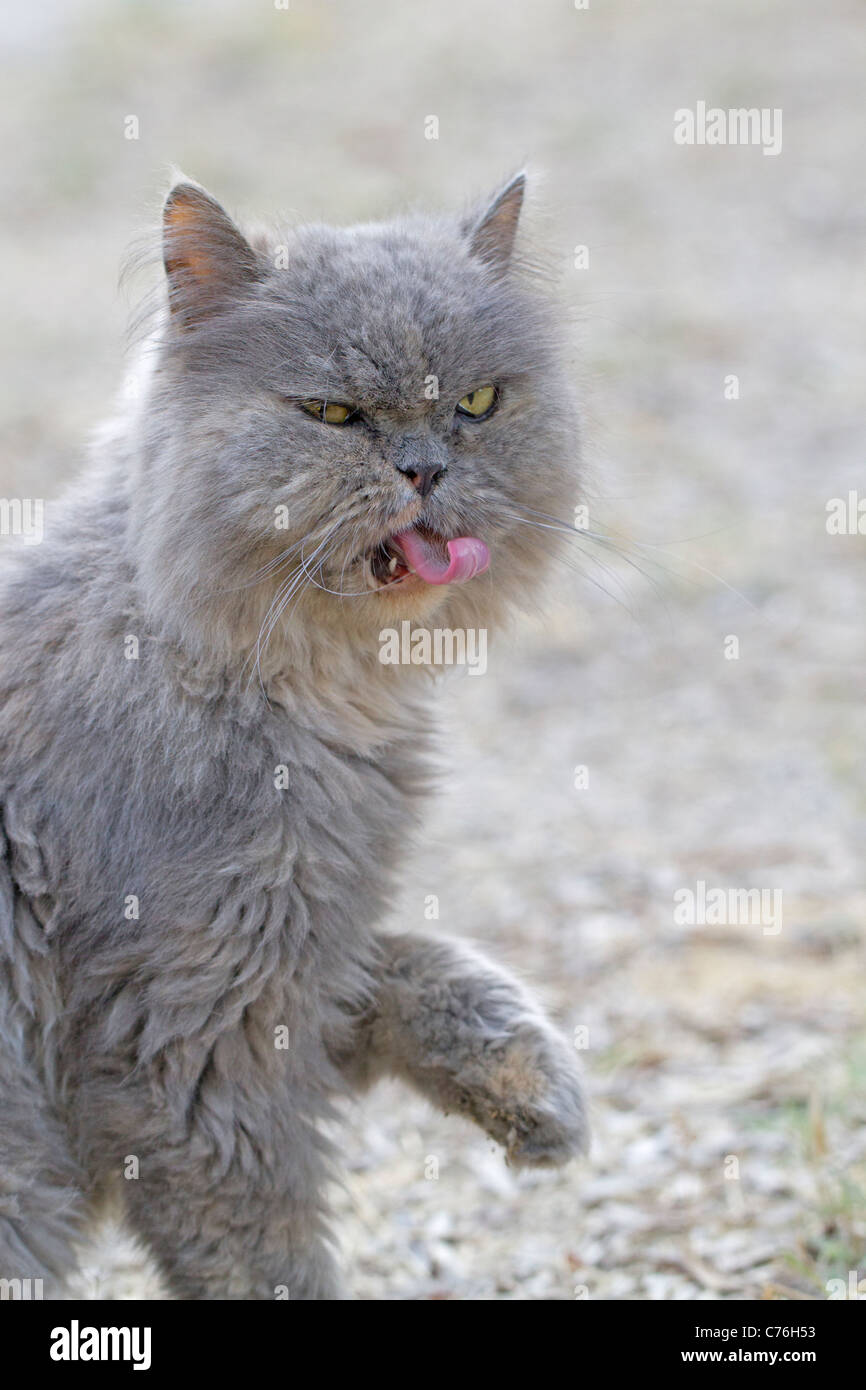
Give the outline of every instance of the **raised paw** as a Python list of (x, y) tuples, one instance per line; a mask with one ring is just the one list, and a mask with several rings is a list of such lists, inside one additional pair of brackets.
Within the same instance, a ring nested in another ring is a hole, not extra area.
[(472, 1119), (506, 1149), (508, 1161), (515, 1165), (560, 1165), (588, 1149), (588, 1127), (575, 1053), (551, 1025), (520, 981), (467, 944), (406, 934), (381, 938), (382, 964), (378, 1001), (356, 1033), (351, 1059), (341, 1063), (357, 1086), (367, 1084), (384, 1070), (405, 1078), (445, 1112), (460, 1112)]
[(587, 1151), (589, 1144), (589, 1130), (580, 1078), (574, 1056), (563, 1038), (542, 1020), (523, 1023), (508, 1039), (489, 1042), (456, 1077), (460, 1105), (490, 1136), (505, 1147), (507, 1160), (513, 1166), (558, 1166)]

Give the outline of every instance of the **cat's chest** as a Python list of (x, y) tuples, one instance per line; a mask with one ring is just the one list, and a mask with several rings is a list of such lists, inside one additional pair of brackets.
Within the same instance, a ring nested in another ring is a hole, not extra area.
[(333, 903), (343, 894), (354, 900), (356, 910), (366, 898), (381, 896), (416, 815), (410, 771), (415, 760), (404, 750), (385, 748), (363, 756), (310, 734), (276, 727), (263, 756), (265, 784), (258, 802), (261, 818), (259, 830), (250, 848), (260, 873), (272, 873), (275, 882), (289, 882), (309, 901)]

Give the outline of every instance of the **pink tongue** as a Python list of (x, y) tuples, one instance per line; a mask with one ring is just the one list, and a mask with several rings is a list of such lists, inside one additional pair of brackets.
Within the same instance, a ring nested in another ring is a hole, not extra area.
[(395, 535), (393, 539), (399, 546), (410, 568), (428, 584), (439, 585), (465, 582), (488, 569), (490, 558), (488, 548), (484, 542), (474, 537), (460, 537), (446, 542), (448, 557), (447, 563), (438, 547), (416, 530), (411, 528)]

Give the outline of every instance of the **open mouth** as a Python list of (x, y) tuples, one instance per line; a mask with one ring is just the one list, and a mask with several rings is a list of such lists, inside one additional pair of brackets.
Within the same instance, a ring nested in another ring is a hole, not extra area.
[(487, 569), (491, 560), (486, 543), (475, 537), (457, 537), (449, 539), (421, 523), (388, 537), (378, 545), (370, 557), (370, 570), (376, 589), (390, 588), (413, 576), (432, 586), (466, 582)]

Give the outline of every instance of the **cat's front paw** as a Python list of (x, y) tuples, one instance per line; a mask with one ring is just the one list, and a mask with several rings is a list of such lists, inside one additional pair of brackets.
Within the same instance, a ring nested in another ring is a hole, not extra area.
[(514, 1166), (558, 1166), (587, 1151), (589, 1144), (589, 1129), (584, 1098), (576, 1060), (564, 1039), (544, 1022), (526, 1023), (504, 1043), (496, 1043), (486, 1052), (483, 1078), (474, 1078), (476, 1084), (467, 1088), (468, 1106), (477, 1122), (506, 1149), (507, 1162)]

